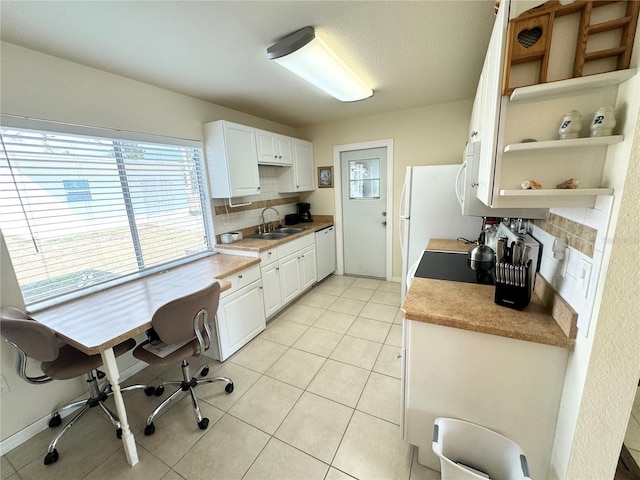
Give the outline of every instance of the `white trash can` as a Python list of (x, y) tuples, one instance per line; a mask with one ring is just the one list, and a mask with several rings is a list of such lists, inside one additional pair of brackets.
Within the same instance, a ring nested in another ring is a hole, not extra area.
[(442, 480), (476, 480), (489, 478), (495, 480), (513, 480), (530, 479), (527, 461), (522, 449), (513, 441), (493, 431), (481, 426), (464, 421), (450, 418), (437, 418), (434, 423), (432, 448), (434, 452), (440, 459)]

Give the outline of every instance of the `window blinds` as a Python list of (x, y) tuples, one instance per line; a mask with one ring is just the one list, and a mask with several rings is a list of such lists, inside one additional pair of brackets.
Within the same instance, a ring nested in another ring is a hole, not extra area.
[(203, 254), (211, 250), (212, 233), (210, 226), (201, 149), (186, 146), (0, 127), (1, 150), (0, 163), (0, 224), (25, 301), (29, 305), (80, 290), (106, 284), (118, 279)]

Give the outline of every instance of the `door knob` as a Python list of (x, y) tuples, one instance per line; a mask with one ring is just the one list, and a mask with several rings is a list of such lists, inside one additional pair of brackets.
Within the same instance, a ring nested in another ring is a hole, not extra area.
[(387, 223), (388, 222), (384, 221), (380, 223), (383, 224), (381, 225), (386, 227)]
[(383, 211), (382, 214), (383, 217), (386, 217), (387, 213), (386, 211)]

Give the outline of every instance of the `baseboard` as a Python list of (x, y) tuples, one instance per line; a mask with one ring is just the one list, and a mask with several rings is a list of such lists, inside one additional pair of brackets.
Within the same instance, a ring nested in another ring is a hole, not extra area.
[[(50, 414), (36, 421), (22, 430), (0, 442), (0, 456), (3, 456), (48, 428), (49, 426)], [(120, 381), (122, 382), (146, 368), (147, 364), (139, 360), (137, 363), (120, 372)], [(62, 415), (63, 418), (75, 412), (71, 410)], [(78, 400), (82, 398), (86, 395), (84, 394), (77, 397)]]

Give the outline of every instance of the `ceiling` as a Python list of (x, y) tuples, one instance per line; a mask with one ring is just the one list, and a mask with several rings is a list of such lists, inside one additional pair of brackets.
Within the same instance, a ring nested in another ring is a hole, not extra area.
[[(1, 40), (177, 92), (294, 127), (472, 98), (478, 81), (494, 18), (494, 0), (348, 1), (48, 1), (1, 0), (0, 4)], [(307, 25), (315, 27), (317, 32), (374, 90), (374, 97), (359, 102), (341, 103), (266, 58), (266, 49), (281, 38)]]

